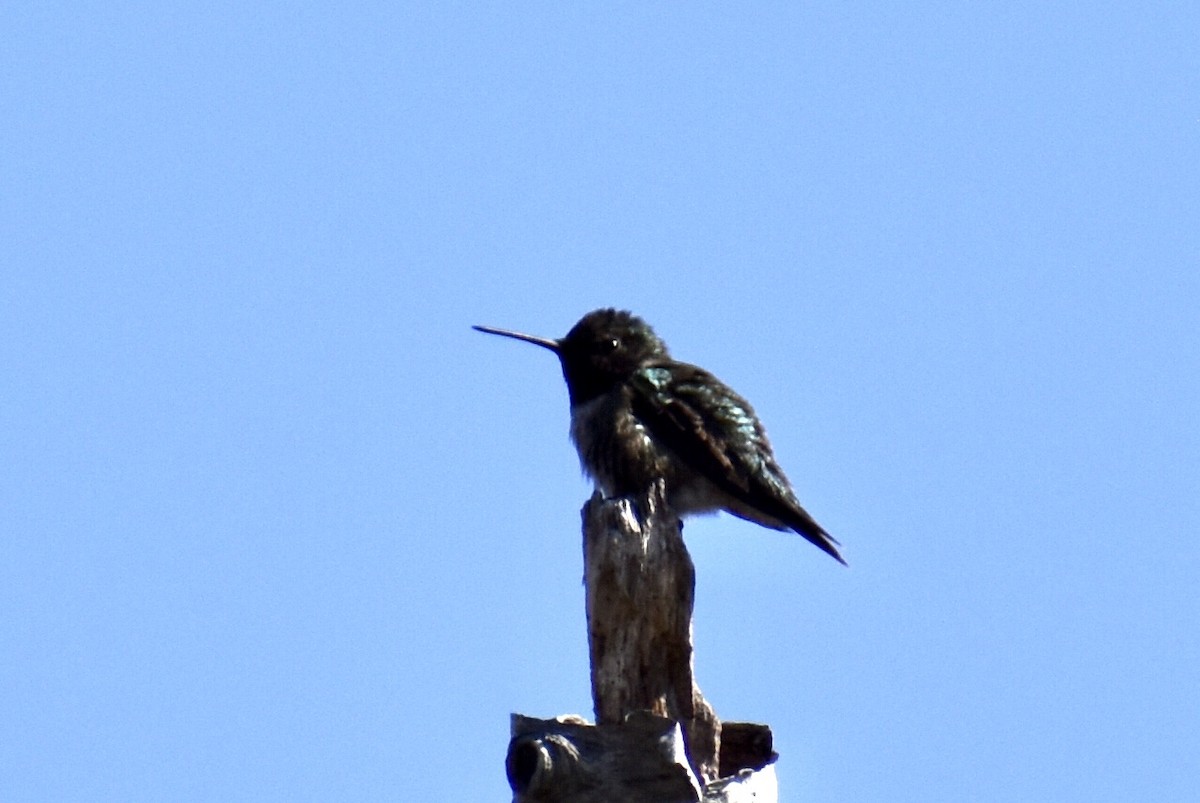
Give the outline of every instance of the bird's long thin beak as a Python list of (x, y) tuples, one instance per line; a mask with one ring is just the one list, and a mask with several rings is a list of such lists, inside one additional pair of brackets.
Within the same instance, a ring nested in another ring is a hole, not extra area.
[(482, 326), (473, 326), (472, 328), (481, 332), (498, 335), (528, 342), (548, 349), (555, 353), (556, 355), (560, 353), (560, 345), (559, 341), (552, 339), (539, 337), (514, 331)]

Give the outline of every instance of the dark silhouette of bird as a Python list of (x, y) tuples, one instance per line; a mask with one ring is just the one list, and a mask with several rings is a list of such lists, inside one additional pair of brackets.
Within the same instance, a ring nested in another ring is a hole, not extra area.
[(748, 402), (706, 370), (671, 358), (666, 346), (649, 325), (629, 312), (604, 308), (587, 314), (561, 339), (552, 339), (478, 325), (474, 329), (539, 345), (558, 355), (569, 393), (572, 437), (583, 467), (608, 497), (644, 493), (657, 479), (665, 482), (667, 502), (678, 516), (722, 510), (774, 530), (793, 530), (845, 565), (834, 540), (801, 505), (776, 459), (764, 428)]

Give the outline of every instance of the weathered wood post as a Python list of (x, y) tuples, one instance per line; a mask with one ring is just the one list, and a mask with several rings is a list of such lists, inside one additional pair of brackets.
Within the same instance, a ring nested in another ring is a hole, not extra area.
[(514, 715), (506, 767), (515, 802), (628, 803), (695, 803), (703, 801), (774, 803), (777, 799), (770, 728), (759, 724), (721, 723), (702, 695), (693, 676), (692, 618), (695, 570), (683, 543), (679, 519), (667, 507), (661, 483), (639, 499), (604, 499), (597, 493), (582, 509), (587, 618), (595, 726), (574, 718), (543, 720)]
[(584, 507), (584, 560), (592, 693), (597, 725), (620, 724), (631, 713), (644, 710), (680, 723), (692, 767), (703, 781), (717, 777), (720, 722), (695, 683), (692, 640), (692, 615), (694, 604), (694, 567), (683, 543), (679, 519), (665, 507), (661, 485), (655, 485), (645, 499), (634, 501), (625, 499), (608, 504), (596, 494)]

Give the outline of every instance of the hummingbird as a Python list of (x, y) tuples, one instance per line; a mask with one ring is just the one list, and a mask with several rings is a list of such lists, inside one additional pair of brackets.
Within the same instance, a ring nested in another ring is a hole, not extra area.
[(568, 389), (571, 417), (570, 434), (585, 472), (609, 498), (644, 493), (656, 480), (664, 480), (668, 504), (677, 516), (723, 511), (775, 530), (793, 530), (843, 564), (836, 540), (802, 507), (774, 455), (763, 426), (748, 401), (703, 368), (672, 359), (664, 342), (645, 321), (627, 311), (605, 308), (587, 313), (563, 338), (551, 339), (493, 327), (473, 326), (476, 331), (517, 339), (546, 348), (558, 357)]

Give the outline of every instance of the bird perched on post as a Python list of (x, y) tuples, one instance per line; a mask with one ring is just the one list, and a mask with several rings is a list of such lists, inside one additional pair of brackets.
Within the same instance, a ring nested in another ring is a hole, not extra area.
[(571, 435), (584, 469), (608, 497), (644, 493), (658, 478), (665, 481), (667, 501), (678, 516), (722, 510), (775, 530), (793, 530), (845, 565), (833, 538), (804, 510), (775, 458), (764, 428), (748, 402), (706, 370), (671, 358), (665, 344), (645, 321), (624, 310), (600, 309), (586, 314), (562, 339), (549, 339), (492, 327), (474, 326), (479, 331), (513, 338), (545, 347), (558, 356), (568, 389), (571, 413)]

